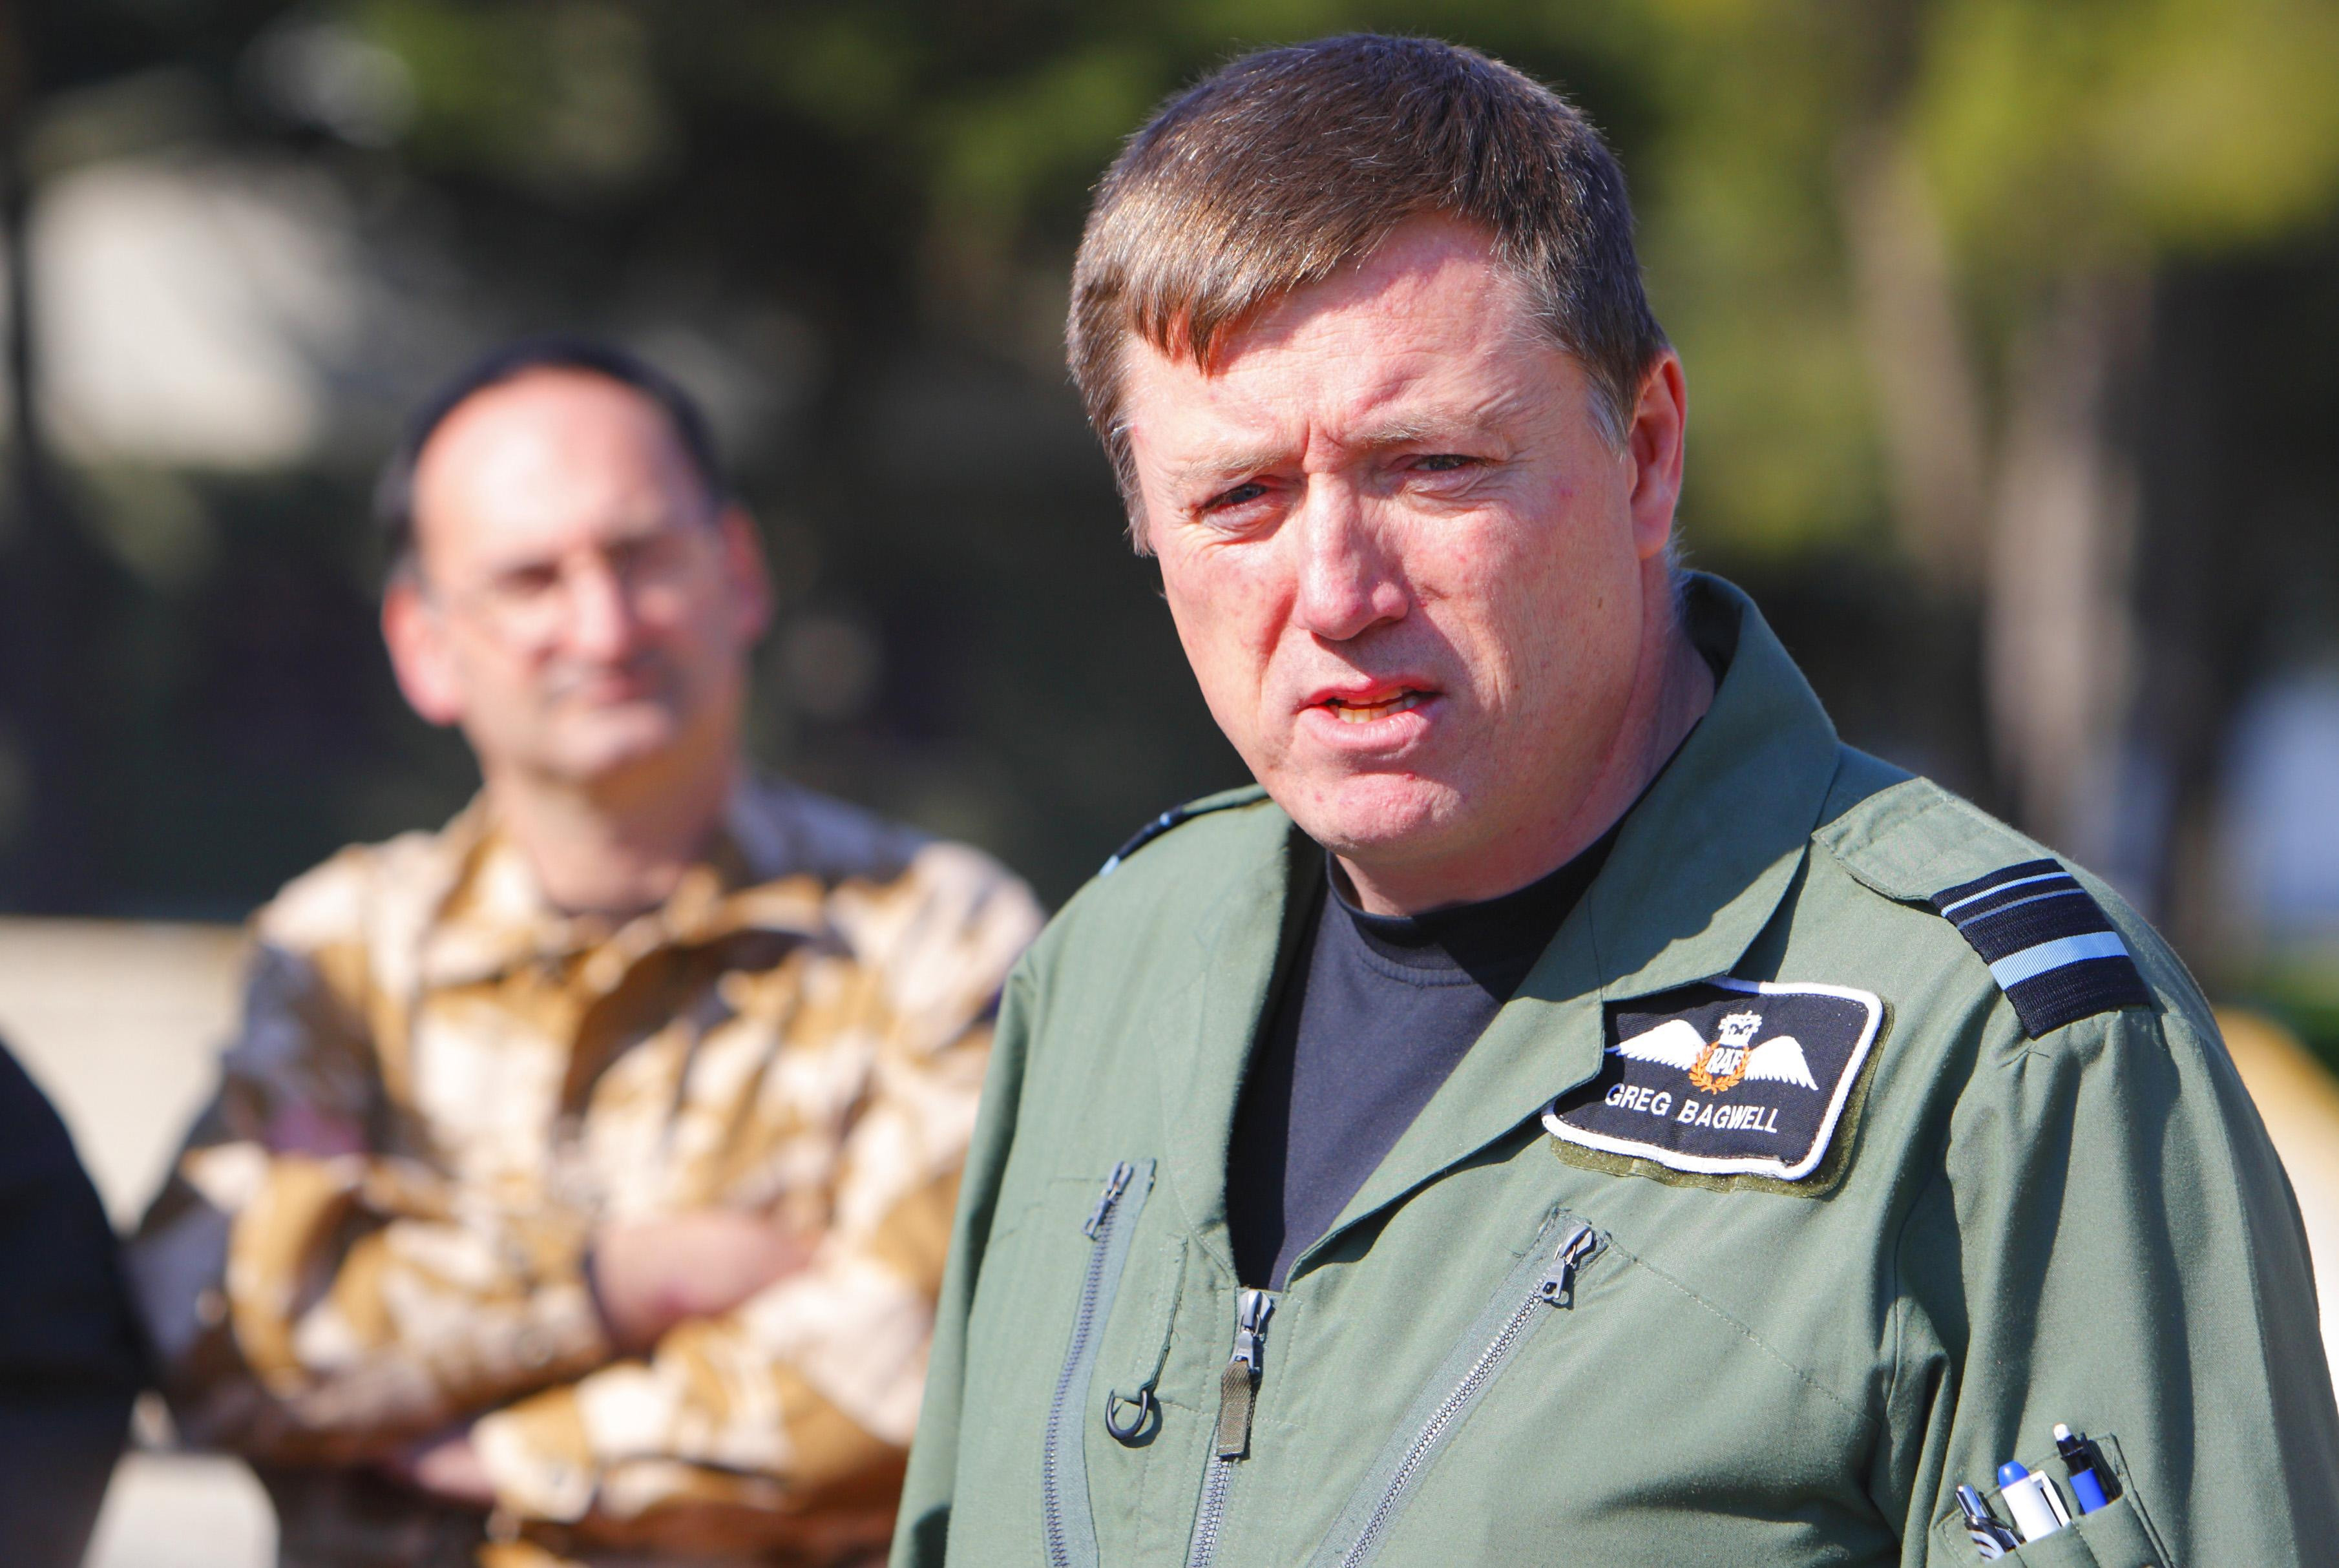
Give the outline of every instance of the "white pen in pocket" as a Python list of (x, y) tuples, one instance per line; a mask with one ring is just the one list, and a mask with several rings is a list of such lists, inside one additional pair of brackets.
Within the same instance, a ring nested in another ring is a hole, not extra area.
[(2033, 1474), (2018, 1462), (2009, 1461), (1999, 1467), (2000, 1495), (2026, 1543), (2035, 1541), (2068, 1524), (2070, 1516), (2058, 1494), (2045, 1475)]

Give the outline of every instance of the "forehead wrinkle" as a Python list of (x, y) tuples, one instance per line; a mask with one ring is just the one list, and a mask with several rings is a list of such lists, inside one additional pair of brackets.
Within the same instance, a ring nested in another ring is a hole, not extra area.
[[(1544, 376), (1515, 370), (1534, 357), (1518, 352), (1535, 339), (1519, 333), (1515, 321), (1502, 321), (1484, 335), (1475, 333), (1458, 341), (1416, 343), (1388, 355), (1377, 366), (1353, 360), (1338, 365), (1317, 394), (1328, 405), (1323, 434), (1347, 449), (1367, 450), (1438, 439), (1513, 422), (1532, 405), (1555, 390)], [(1472, 395), (1458, 399), (1454, 393), (1466, 388)]]
[[(1380, 417), (1357, 416), (1353, 427), (1332, 438), (1344, 450), (1372, 452), (1398, 448), (1431, 446), (1511, 428), (1527, 409), (1539, 388), (1514, 384), (1497, 386), (1455, 407), (1438, 407), (1434, 390), (1425, 399), (1417, 380), (1400, 392), (1379, 400), (1401, 405)], [(1426, 400), (1430, 407), (1412, 406)]]
[[(1173, 488), (1221, 487), (1248, 476), (1298, 462), (1303, 468), (1333, 459), (1512, 430), (1535, 404), (1559, 390), (1543, 375), (1502, 375), (1457, 406), (1449, 399), (1450, 372), (1473, 370), (1491, 359), (1517, 364), (1521, 348), (1556, 350), (1522, 310), (1496, 310), (1494, 320), (1449, 341), (1414, 342), (1378, 357), (1357, 354), (1347, 336), (1355, 321), (1328, 321), (1321, 310), (1297, 315), (1280, 312), (1239, 332), (1229, 353), (1211, 368), (1180, 367), (1211, 389), (1201, 399), (1215, 429), (1196, 432), (1197, 455), (1157, 469)], [(1280, 389), (1268, 407), (1256, 404), (1244, 386), (1244, 371), (1260, 351), (1306, 369), (1298, 386)], [(1375, 302), (1375, 315), (1401, 314), (1408, 282), (1406, 278)], [(1515, 285), (1498, 278), (1495, 301), (1515, 306)]]

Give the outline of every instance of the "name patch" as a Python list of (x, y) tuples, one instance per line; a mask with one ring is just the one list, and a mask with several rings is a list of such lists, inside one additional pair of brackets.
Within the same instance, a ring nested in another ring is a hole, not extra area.
[(1595, 1079), (1554, 1101), (1542, 1119), (1548, 1130), (1564, 1141), (1612, 1154), (1647, 1159), (1676, 1170), (1713, 1175), (1747, 1174), (1791, 1182), (1807, 1177), (1821, 1165), (1880, 1025), (1883, 1004), (1872, 992), (1830, 985), (1716, 980), (1608, 1008), (1603, 1070)]

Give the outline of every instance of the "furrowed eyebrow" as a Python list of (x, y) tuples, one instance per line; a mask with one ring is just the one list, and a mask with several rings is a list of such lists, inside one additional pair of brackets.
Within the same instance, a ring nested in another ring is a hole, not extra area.
[[(1472, 409), (1464, 419), (1393, 419), (1370, 427), (1341, 445), (1348, 450), (1362, 453), (1409, 447), (1435, 449), (1448, 443), (1460, 449), (1477, 445), (1513, 412), (1514, 398), (1503, 395)], [(1169, 469), (1166, 478), (1174, 493), (1212, 495), (1261, 472), (1277, 468), (1291, 459), (1288, 447), (1262, 445), (1257, 449), (1234, 450), (1174, 466)]]
[[(1289, 461), (1288, 450), (1282, 448), (1261, 448), (1203, 459), (1171, 468), (1168, 477), (1173, 486), (1182, 491), (1195, 488), (1218, 489)], [(1456, 434), (1440, 427), (1400, 421), (1376, 428), (1357, 439), (1342, 444), (1353, 451), (1370, 451), (1402, 446), (1418, 445)]]
[(1214, 493), (1258, 472), (1278, 466), (1286, 457), (1280, 449), (1261, 448), (1250, 452), (1237, 452), (1181, 464), (1171, 468), (1167, 477), (1171, 488), (1181, 495), (1199, 491)]
[(1358, 449), (1377, 450), (1396, 447), (1438, 448), (1442, 446), (1468, 447), (1502, 437), (1525, 411), (1526, 399), (1515, 389), (1496, 390), (1486, 398), (1444, 417), (1418, 419), (1396, 418), (1367, 429), (1349, 444)]
[(1458, 433), (1448, 425), (1397, 420), (1369, 429), (1348, 444), (1356, 449), (1376, 451), (1396, 447), (1426, 445), (1457, 439)]

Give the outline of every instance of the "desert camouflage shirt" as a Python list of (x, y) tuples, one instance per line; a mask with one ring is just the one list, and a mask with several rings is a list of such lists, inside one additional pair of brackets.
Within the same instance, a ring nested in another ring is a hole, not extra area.
[[(883, 1538), (919, 1404), (937, 1281), (1002, 980), (1040, 922), (1031, 892), (991, 860), (785, 785), (741, 784), (716, 851), (660, 907), (626, 922), (565, 915), (548, 905), (522, 856), (476, 804), (442, 831), (350, 850), (295, 882), (259, 915), (245, 1017), (217, 1095), (131, 1249), (131, 1266), (183, 1438), (250, 1455), (278, 1503), (288, 1563), (494, 1563), (826, 1561)], [(716, 1206), (749, 1210), (817, 1238), (810, 1261), (724, 1317), (685, 1322), (640, 1360), (617, 1358), (590, 1297), (585, 1254), (596, 1227)], [(493, 1519), (424, 1505), (370, 1466), (396, 1445), (480, 1415), (471, 1433), (501, 1502)]]

